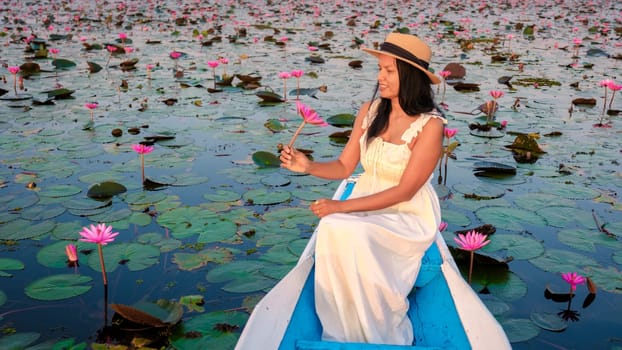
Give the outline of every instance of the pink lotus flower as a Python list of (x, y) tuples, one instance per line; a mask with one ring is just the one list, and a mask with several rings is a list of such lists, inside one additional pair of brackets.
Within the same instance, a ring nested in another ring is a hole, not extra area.
[(134, 48), (132, 47), (124, 47), (124, 50), (126, 54), (129, 54), (133, 52), (134, 50)]
[(111, 53), (112, 53), (116, 51), (117, 51), (117, 47), (116, 46), (108, 45), (107, 44), (106, 49)]
[(293, 70), (290, 72), (290, 76), (298, 78), (302, 77), (304, 75), (304, 71), (302, 70)]
[(279, 73), (278, 72), (278, 77), (282, 79), (283, 80), (284, 88), (284, 101), (287, 101), (287, 95), (286, 80), (290, 78), (292, 73), (284, 71)]
[(448, 226), (448, 223), (443, 221), (442, 221), (439, 226), (439, 232), (443, 232)]
[(98, 103), (92, 102), (88, 102), (90, 103), (86, 103), (85, 106), (88, 110), (89, 109), (92, 122), (94, 119), (94, 108), (95, 110), (98, 106)]
[(318, 51), (318, 47), (314, 46), (308, 46), (308, 50), (314, 52), (314, 51)]
[(500, 90), (493, 90), (489, 92), (492, 98), (495, 99), (495, 100), (504, 96), (504, 92)]
[(444, 134), (447, 139), (449, 139), (456, 135), (458, 131), (458, 130), (456, 127), (455, 129), (449, 128), (445, 128), (444, 130)]
[(56, 48), (50, 48), (49, 51), (53, 56), (59, 53), (60, 50)]
[(582, 276), (577, 274), (576, 272), (571, 272), (573, 273), (562, 273), (562, 278), (570, 285), (571, 293), (575, 291), (577, 285), (585, 283), (586, 281), (585, 277)]
[(127, 34), (123, 32), (120, 32), (118, 35), (119, 39), (123, 41), (128, 38)]
[(150, 153), (154, 150), (154, 146), (150, 146), (142, 144), (134, 144), (131, 146), (134, 151), (139, 154), (146, 154)]
[(104, 223), (96, 225), (90, 225), (90, 227), (84, 227), (80, 233), (82, 237), (79, 241), (93, 243), (101, 245), (106, 245), (114, 241), (115, 237), (119, 234), (118, 232), (112, 233), (112, 226), (108, 226)]
[(504, 120), (500, 122), (501, 128), (504, 129), (506, 128), (508, 123), (507, 120)]
[(325, 126), (329, 125), (317, 114), (317, 112), (299, 101), (296, 101), (297, 112), (303, 119), (302, 123), (295, 132), (287, 146), (292, 147), (297, 137), (301, 131), (305, 124), (309, 123), (310, 124), (321, 126)]
[(74, 263), (78, 262), (78, 259), (77, 250), (76, 246), (72, 244), (69, 244), (65, 246), (65, 250), (68, 260), (70, 263)]
[(459, 234), (457, 238), (453, 238), (462, 250), (470, 251), (474, 251), (479, 249), (491, 242), (487, 238), (487, 236), (474, 230), (473, 230), (463, 234)]
[(112, 233), (112, 226), (108, 226), (104, 223), (96, 225), (90, 225), (90, 228), (84, 226), (80, 234), (82, 237), (80, 241), (93, 243), (97, 244), (100, 261), (102, 272), (102, 276), (104, 285), (107, 286), (107, 279), (104, 260), (102, 247), (107, 244), (114, 241), (115, 237), (119, 234), (118, 232)]
[(150, 80), (151, 78), (151, 72), (155, 66), (154, 64), (148, 64), (146, 65), (147, 75), (147, 79)]
[(218, 67), (219, 63), (219, 61), (208, 61), (207, 63), (209, 67), (214, 68)]
[(460, 249), (465, 250), (470, 252), (470, 261), (468, 279), (469, 284), (471, 283), (471, 279), (473, 266), (474, 255), (474, 251), (479, 249), (491, 242), (487, 240), (487, 236), (474, 230), (473, 230), (463, 234), (458, 234), (458, 238), (453, 238), (458, 245)]
[(451, 71), (445, 70), (439, 72), (439, 75), (444, 79), (451, 75)]
[(13, 83), (14, 91), (15, 95), (17, 95), (17, 73), (20, 72), (20, 67), (18, 66), (10, 66), (6, 69), (14, 76), (14, 85)]
[(224, 57), (220, 57), (218, 60), (221, 64), (225, 65), (229, 63), (229, 60), (228, 59)]
[(297, 87), (296, 91), (297, 93), (297, 97), (295, 98), (299, 99), (300, 91), (300, 76), (301, 78), (304, 74), (304, 71), (302, 70), (294, 70), (290, 72), (290, 74), (291, 76), (296, 78), (297, 83)]
[(140, 155), (141, 165), (141, 177), (143, 185), (145, 182), (145, 173), (144, 168), (145, 170), (144, 161), (144, 155), (150, 153), (154, 150), (154, 146), (150, 146), (142, 144), (134, 144), (131, 146), (134, 151)]

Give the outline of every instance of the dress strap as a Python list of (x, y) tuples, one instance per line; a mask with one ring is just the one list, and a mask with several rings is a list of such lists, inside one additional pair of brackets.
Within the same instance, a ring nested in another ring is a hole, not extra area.
[(443, 124), (447, 125), (447, 121), (438, 111), (434, 110), (433, 111), (426, 113), (421, 114), (421, 116), (411, 123), (409, 128), (402, 134), (401, 140), (408, 144), (418, 135), (430, 119), (434, 118), (442, 120)]

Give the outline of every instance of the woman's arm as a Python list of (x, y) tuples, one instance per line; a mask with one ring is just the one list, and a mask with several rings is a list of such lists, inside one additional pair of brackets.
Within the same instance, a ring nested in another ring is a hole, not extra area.
[(356, 168), (360, 159), (360, 148), (359, 141), (364, 132), (362, 128), (362, 124), (371, 102), (366, 102), (360, 109), (357, 116), (349, 139), (338, 159), (326, 162), (322, 162), (312, 161), (301, 152), (295, 149), (286, 146), (281, 152), (280, 158), (282, 167), (295, 172), (302, 172), (326, 179), (344, 179), (350, 176)]
[(398, 185), (377, 193), (362, 197), (340, 201), (322, 199), (313, 203), (310, 208), (317, 216), (322, 217), (335, 212), (351, 212), (380, 210), (404, 201), (410, 200), (427, 181), (435, 169), (440, 157), (442, 145), (444, 124), (441, 119), (431, 118), (417, 136), (409, 161)]

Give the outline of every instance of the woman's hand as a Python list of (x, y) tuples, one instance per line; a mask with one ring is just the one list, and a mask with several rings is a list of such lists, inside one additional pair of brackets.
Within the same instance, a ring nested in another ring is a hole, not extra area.
[(330, 214), (340, 212), (340, 207), (343, 201), (339, 201), (327, 199), (320, 199), (315, 201), (310, 205), (310, 209), (317, 217), (321, 218)]
[(291, 171), (303, 173), (304, 172), (308, 172), (309, 166), (310, 168), (311, 161), (304, 153), (299, 151), (294, 148), (285, 145), (280, 154), (281, 167), (285, 168)]

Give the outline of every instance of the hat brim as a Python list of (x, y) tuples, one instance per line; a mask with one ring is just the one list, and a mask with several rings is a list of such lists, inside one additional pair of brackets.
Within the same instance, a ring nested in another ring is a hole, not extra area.
[(432, 84), (438, 84), (441, 82), (440, 78), (433, 73), (424, 68), (418, 64), (412, 61), (403, 58), (394, 54), (384, 51), (366, 48), (362, 48), (362, 50), (377, 57), (381, 55), (389, 56), (398, 59), (411, 65), (420, 70), (427, 75), (430, 79)]

